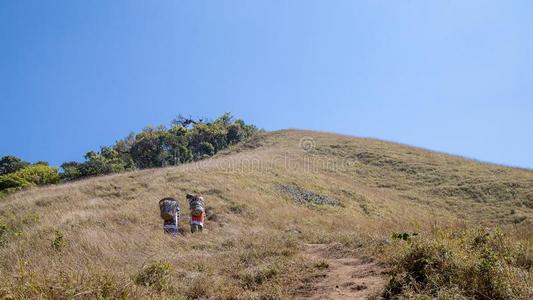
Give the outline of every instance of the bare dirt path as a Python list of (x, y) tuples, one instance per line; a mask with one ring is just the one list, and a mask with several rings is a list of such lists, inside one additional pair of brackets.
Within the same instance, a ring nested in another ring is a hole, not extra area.
[(359, 299), (378, 298), (386, 282), (386, 277), (384, 274), (384, 268), (380, 266), (369, 257), (356, 257), (344, 255), (334, 255), (335, 251), (331, 251), (331, 245), (325, 244), (307, 244), (305, 255), (312, 259), (317, 261), (324, 269), (324, 273), (321, 278), (317, 278), (307, 287), (299, 293), (296, 299)]

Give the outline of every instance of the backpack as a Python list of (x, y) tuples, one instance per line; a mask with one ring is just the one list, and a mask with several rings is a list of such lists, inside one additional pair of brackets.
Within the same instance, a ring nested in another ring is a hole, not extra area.
[(163, 198), (163, 199), (159, 201), (159, 204), (161, 216), (165, 221), (171, 220), (175, 218), (177, 213), (179, 210), (179, 205), (177, 201), (173, 198), (167, 197), (169, 198)]
[(202, 197), (196, 197), (189, 199), (189, 207), (192, 216), (198, 216), (202, 215), (205, 211), (204, 206), (204, 201)]

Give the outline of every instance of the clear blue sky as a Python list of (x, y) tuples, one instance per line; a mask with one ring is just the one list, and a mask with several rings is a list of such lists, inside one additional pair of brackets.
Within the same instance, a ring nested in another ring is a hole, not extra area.
[(533, 168), (533, 1), (446, 0), (438, 1), (325, 1), (203, 1), (199, 0), (181, 1), (46, 1), (0, 0), (0, 107), (1, 128), (0, 155), (13, 154), (30, 161), (46, 160), (56, 165), (68, 160), (81, 160), (84, 152), (112, 142), (148, 125), (167, 124), (178, 114), (213, 117), (228, 111), (265, 129), (304, 128), (380, 138), (503, 164)]

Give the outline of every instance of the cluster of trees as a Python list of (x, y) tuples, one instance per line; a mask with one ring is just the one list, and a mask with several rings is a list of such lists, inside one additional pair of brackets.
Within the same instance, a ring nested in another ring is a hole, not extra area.
[(34, 164), (31, 164), (13, 156), (5, 156), (0, 159), (0, 195), (6, 193), (18, 190), (28, 186), (37, 185), (54, 184), (59, 182), (61, 178), (57, 167), (51, 167), (45, 162), (38, 162)]
[(239, 119), (235, 120), (228, 112), (213, 121), (201, 119), (186, 118), (181, 116), (172, 122), (169, 129), (164, 126), (152, 127), (147, 127), (138, 133), (133, 133), (124, 139), (118, 141), (112, 146), (101, 147), (100, 151), (91, 151), (85, 154), (85, 162), (67, 162), (61, 165), (63, 171), (62, 176), (64, 180), (72, 180), (85, 177), (116, 173), (128, 170), (162, 167), (180, 164), (209, 157), (224, 149), (249, 137), (258, 131), (255, 126), (247, 124)]
[(86, 153), (84, 162), (69, 161), (60, 165), (63, 172), (59, 173), (57, 168), (48, 166), (45, 162), (30, 164), (12, 156), (3, 157), (0, 161), (0, 192), (7, 192), (20, 189), (30, 185), (50, 184), (87, 177), (121, 172), (129, 170), (160, 167), (180, 164), (209, 157), (221, 150), (240, 142), (255, 134), (258, 130), (255, 126), (247, 124), (243, 120), (233, 118), (228, 112), (213, 121), (202, 119), (187, 118), (180, 116), (172, 122), (169, 129), (164, 126), (148, 127), (138, 133), (134, 133), (110, 146), (101, 147), (99, 151), (90, 151)]

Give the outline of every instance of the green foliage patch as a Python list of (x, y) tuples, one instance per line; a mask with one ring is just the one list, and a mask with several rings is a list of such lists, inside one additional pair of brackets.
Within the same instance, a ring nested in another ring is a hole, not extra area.
[(64, 180), (73, 180), (85, 177), (116, 173), (128, 170), (163, 167), (171, 165), (177, 165), (195, 160), (203, 159), (212, 156), (221, 150), (247, 139), (258, 131), (255, 126), (247, 124), (239, 119), (235, 120), (228, 112), (213, 121), (180, 117), (173, 121), (169, 130), (165, 126), (147, 127), (139, 133), (133, 133), (124, 139), (117, 141), (112, 147), (102, 147), (100, 151), (90, 151), (85, 156), (85, 162), (81, 163), (75, 162), (67, 162), (62, 165)]
[(36, 164), (27, 166), (14, 172), (0, 176), (0, 191), (6, 192), (10, 192), (22, 189), (23, 188), (34, 185), (39, 185), (54, 184), (60, 182), (60, 176), (57, 168), (42, 164)]
[(22, 160), (21, 159), (14, 156), (5, 156), (0, 159), (0, 175), (3, 175), (15, 172), (29, 165), (29, 163)]

